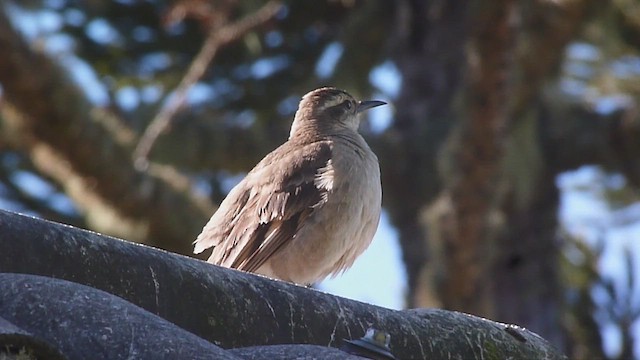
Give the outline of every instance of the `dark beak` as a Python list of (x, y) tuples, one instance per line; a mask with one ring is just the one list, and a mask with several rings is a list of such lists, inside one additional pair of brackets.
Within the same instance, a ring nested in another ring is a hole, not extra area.
[(357, 106), (357, 113), (360, 113), (367, 110), (378, 106), (385, 105), (388, 103), (381, 101), (374, 100), (370, 100), (368, 101), (360, 101)]

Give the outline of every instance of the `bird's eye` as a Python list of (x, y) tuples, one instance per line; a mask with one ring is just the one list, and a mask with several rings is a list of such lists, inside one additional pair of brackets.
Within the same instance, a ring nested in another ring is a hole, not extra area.
[(344, 103), (343, 101), (343, 105), (347, 110), (351, 110), (353, 107), (353, 103), (350, 101), (345, 101)]

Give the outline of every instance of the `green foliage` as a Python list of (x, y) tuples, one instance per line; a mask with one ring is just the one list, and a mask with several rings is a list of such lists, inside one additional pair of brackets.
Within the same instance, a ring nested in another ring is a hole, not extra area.
[[(467, 19), (446, 19), (447, 7), (455, 2), (422, 3), (425, 14), (397, 14), (398, 9), (412, 9), (406, 2), (372, 1), (286, 1), (278, 15), (222, 48), (190, 92), (186, 106), (178, 111), (167, 134), (162, 135), (151, 154), (152, 161), (171, 165), (212, 189), (211, 197), (218, 201), (226, 190), (228, 175), (248, 170), (263, 155), (285, 139), (300, 95), (320, 85), (337, 85), (363, 98), (374, 90), (368, 79), (372, 69), (386, 61), (405, 60), (403, 74), (434, 75), (420, 83), (414, 79), (404, 87), (404, 123), (387, 133), (388, 162), (401, 163), (422, 162), (417, 167), (434, 170), (435, 155), (425, 159), (424, 153), (442, 154), (458, 119), (428, 115), (448, 114), (446, 107), (462, 107), (456, 114), (471, 115), (463, 98), (453, 102), (447, 97), (464, 92), (465, 63), (483, 60), (464, 58), (456, 42), (427, 43), (429, 30), (444, 38), (474, 29)], [(522, 61), (514, 66), (524, 84), (508, 100), (524, 104), (510, 129), (503, 164), (517, 210), (528, 215), (554, 214), (557, 197), (529, 209), (541, 193), (539, 184), (559, 173), (587, 164), (600, 164), (601, 176), (585, 190), (617, 212), (639, 201), (637, 170), (628, 166), (634, 161), (620, 155), (638, 153), (637, 137), (627, 144), (601, 135), (616, 124), (628, 122), (628, 129), (637, 129), (637, 103), (640, 93), (639, 47), (640, 7), (637, 0), (617, 0), (609, 2), (591, 2), (594, 21), (585, 21), (583, 33), (575, 35), (558, 74), (544, 67), (540, 74), (535, 66), (561, 52), (530, 53), (547, 49), (544, 42), (556, 36), (535, 32), (555, 19), (543, 16), (549, 8), (565, 2), (517, 2), (525, 8), (522, 25), (532, 33), (514, 37), (514, 52), (504, 65)], [(103, 126), (128, 129), (122, 141), (131, 147), (170, 98), (206, 42), (211, 29), (239, 20), (263, 7), (264, 1), (207, 0), (91, 1), (63, 0), (4, 1), (15, 25), (24, 30), (31, 46), (44, 48), (63, 65), (87, 94), (103, 93), (92, 112), (105, 111)], [(566, 287), (564, 291), (567, 306), (563, 319), (577, 354), (602, 355), (596, 314), (615, 324), (625, 335), (623, 356), (633, 341), (629, 334), (640, 313), (633, 258), (626, 249), (624, 285), (603, 276), (598, 266), (602, 250), (587, 247), (584, 241), (568, 235), (562, 266)], [(0, 195), (21, 211), (43, 213), (47, 218), (83, 226), (83, 217), (54, 205), (64, 194), (61, 186), (54, 184), (45, 195), (29, 193), (19, 179), (21, 173), (38, 173), (28, 156), (7, 148), (0, 136)], [(385, 200), (388, 207), (397, 206), (391, 218), (404, 221), (405, 259), (428, 255), (412, 253), (419, 233), (408, 219), (429, 205), (415, 200), (427, 188), (434, 199), (446, 185), (437, 180), (443, 176), (432, 171), (414, 183), (400, 170), (389, 175), (410, 188), (409, 197)], [(394, 41), (410, 28), (396, 29), (398, 18), (418, 22), (418, 28), (403, 49)], [(316, 71), (329, 49), (334, 49), (338, 61), (323, 74)], [(543, 95), (527, 97), (527, 93), (540, 91), (533, 85), (549, 79)], [(424, 54), (447, 58), (427, 65)], [(595, 288), (602, 296), (597, 304), (592, 295)], [(475, 2), (472, 9), (483, 9), (485, 2)], [(560, 6), (550, 14), (565, 16)], [(0, 117), (0, 131), (6, 134), (4, 120)], [(87, 78), (95, 77), (95, 83), (87, 85)], [(524, 60), (517, 51), (529, 52)], [(638, 221), (631, 215), (624, 223)], [(611, 144), (624, 146), (611, 150)]]
[[(363, 8), (332, 1), (303, 2), (289, 1), (273, 21), (256, 29), (219, 52), (205, 75), (199, 82), (207, 99), (197, 103), (192, 111), (212, 121), (234, 118), (250, 108), (256, 121), (283, 128), (289, 127), (287, 123), (278, 119), (292, 116), (292, 106), (285, 106), (289, 98), (297, 98), (310, 88), (323, 83), (358, 89), (362, 92), (370, 91), (369, 85), (363, 83), (372, 67), (381, 61), (381, 52), (385, 39), (385, 30), (389, 19), (381, 7), (388, 6), (387, 2), (368, 2)], [(144, 93), (160, 92), (137, 106), (121, 109), (138, 129), (142, 129), (150, 119), (148, 108), (157, 110), (177, 85), (192, 60), (200, 49), (210, 28), (218, 26), (257, 10), (263, 2), (218, 2), (196, 1), (190, 3), (159, 1), (124, 1), (82, 2), (62, 0), (44, 2), (41, 7), (25, 11), (37, 13), (49, 12), (57, 14), (63, 21), (61, 26), (42, 36), (49, 39), (64, 36), (73, 42), (73, 53), (92, 68), (110, 95), (109, 105), (119, 105), (114, 99), (125, 90), (131, 95), (144, 97)], [(326, 46), (335, 41), (343, 42), (347, 47), (348, 61), (341, 61), (328, 79), (319, 79), (315, 73), (315, 67)], [(375, 14), (379, 21), (369, 22), (363, 23), (363, 19)], [(275, 105), (282, 104), (280, 114)], [(359, 36), (366, 30), (367, 37)], [(190, 119), (195, 115), (186, 114)], [(211, 119), (212, 111), (216, 119)]]

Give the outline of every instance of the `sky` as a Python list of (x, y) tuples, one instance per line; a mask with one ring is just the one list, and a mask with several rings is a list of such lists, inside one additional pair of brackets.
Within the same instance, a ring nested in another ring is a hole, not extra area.
[[(597, 247), (600, 241), (604, 243), (604, 251), (599, 267), (604, 276), (612, 278), (621, 291), (626, 291), (622, 255), (625, 248), (631, 250), (636, 260), (640, 254), (640, 203), (614, 209), (603, 198), (607, 186), (612, 188), (624, 186), (625, 179), (619, 175), (605, 173), (596, 166), (585, 166), (558, 176), (557, 182), (561, 195), (561, 204), (558, 214), (561, 223), (571, 234), (581, 237), (592, 247)], [(387, 215), (383, 212), (379, 228), (370, 247), (356, 261), (353, 267), (340, 276), (323, 281), (317, 288), (328, 293), (393, 309), (403, 309), (406, 291), (406, 276), (403, 268), (397, 233), (389, 223)], [(73, 44), (65, 36), (52, 36), (47, 40), (46, 49), (57, 56), (87, 93), (90, 100), (97, 104), (105, 104), (108, 100), (107, 92), (90, 67), (72, 53)], [(375, 132), (383, 131), (391, 122), (393, 117), (393, 99), (397, 96), (402, 83), (399, 73), (392, 62), (386, 62), (373, 69), (369, 80), (377, 90), (373, 99), (388, 101), (390, 105), (372, 109), (369, 115), (370, 129)], [(564, 92), (583, 97), (589, 90), (582, 78), (588, 75), (588, 68), (584, 68), (584, 63), (598, 57), (598, 49), (586, 44), (576, 43), (567, 50), (568, 57), (579, 61), (569, 62), (565, 69), (571, 76), (564, 80), (560, 85)], [(49, 12), (28, 14), (13, 8), (12, 15), (26, 35), (32, 38), (42, 33), (54, 32), (63, 20), (59, 15)], [(33, 174), (25, 172), (15, 173), (15, 180), (26, 190), (39, 196), (50, 196), (54, 205), (65, 211), (73, 211), (73, 205), (64, 195), (56, 194), (54, 188)], [(116, 93), (116, 101), (125, 108), (135, 107), (142, 101), (154, 102), (161, 96), (157, 89), (146, 89), (141, 92), (126, 88)], [(321, 80), (329, 77), (343, 53), (342, 46), (336, 42), (327, 46), (316, 67), (316, 74)], [(620, 333), (603, 318), (601, 322), (607, 354), (615, 354), (619, 349)], [(593, 98), (594, 106), (598, 111), (607, 112), (625, 104), (630, 100), (621, 95), (614, 95)], [(94, 21), (89, 28), (90, 36), (106, 41), (117, 37), (105, 22)], [(629, 61), (615, 65), (615, 71), (640, 73), (640, 61)], [(189, 95), (192, 102), (205, 101), (209, 95), (206, 88), (197, 88)], [(270, 72), (269, 64), (257, 63), (251, 69), (257, 76)], [(15, 204), (2, 199), (0, 190), (0, 208), (19, 211)], [(82, 14), (68, 13), (66, 21), (82, 21)], [(595, 288), (593, 296), (596, 301), (603, 302), (607, 298)], [(640, 275), (640, 261), (635, 261), (635, 274)], [(636, 289), (636, 300), (640, 303), (640, 289)], [(154, 61), (164, 61), (160, 57)], [(640, 330), (636, 324), (636, 334)]]

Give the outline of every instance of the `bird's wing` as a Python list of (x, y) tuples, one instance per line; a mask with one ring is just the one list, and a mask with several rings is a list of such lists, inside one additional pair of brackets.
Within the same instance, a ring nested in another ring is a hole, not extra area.
[(332, 187), (331, 145), (325, 141), (303, 145), (286, 143), (268, 155), (232, 190), (208, 223), (196, 241), (195, 252), (200, 252), (209, 247), (215, 247), (209, 261), (216, 264), (248, 271), (255, 271), (279, 249), (292, 239), (306, 219), (319, 207), (326, 202), (328, 193)]

